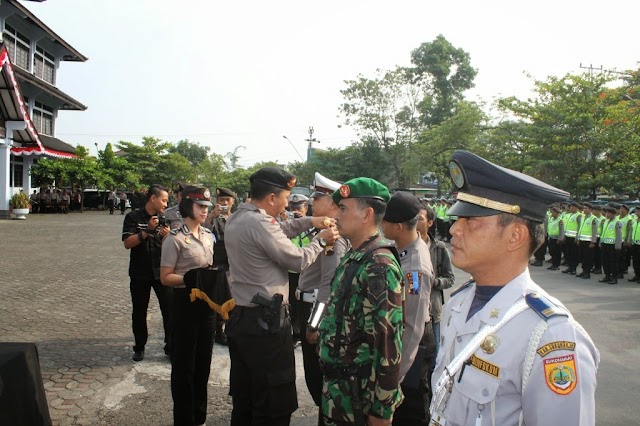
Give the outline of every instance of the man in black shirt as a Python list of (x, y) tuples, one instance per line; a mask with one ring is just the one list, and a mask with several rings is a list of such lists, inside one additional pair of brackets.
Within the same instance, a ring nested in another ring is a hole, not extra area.
[(170, 231), (168, 227), (159, 226), (159, 221), (157, 215), (163, 213), (167, 206), (168, 198), (168, 190), (161, 185), (151, 185), (148, 190), (144, 206), (140, 209), (129, 212), (124, 219), (122, 238), (125, 248), (131, 250), (129, 270), (131, 295), (133, 308), (132, 315), (132, 325), (135, 341), (133, 361), (141, 361), (144, 357), (144, 350), (148, 337), (147, 320), (146, 320), (151, 288), (156, 292), (162, 314), (165, 334), (165, 354), (170, 354), (169, 343), (169, 305), (170, 289), (162, 285), (159, 278), (161, 246), (163, 237)]

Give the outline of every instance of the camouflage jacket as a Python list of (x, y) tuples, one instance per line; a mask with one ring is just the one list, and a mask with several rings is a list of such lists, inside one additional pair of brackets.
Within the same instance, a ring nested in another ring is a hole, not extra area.
[[(403, 317), (402, 302), (402, 272), (397, 259), (388, 248), (374, 249), (372, 258), (359, 264), (351, 283), (342, 283), (348, 266), (351, 262), (359, 262), (372, 247), (389, 244), (377, 236), (356, 250), (349, 250), (339, 264), (331, 285), (331, 295), (327, 305), (327, 311), (319, 326), (319, 352), (321, 363), (337, 367), (372, 365), (368, 377), (360, 380), (361, 397), (364, 415), (370, 414), (383, 419), (390, 419), (403, 398), (400, 388), (399, 376), (402, 348)], [(338, 421), (354, 422), (350, 390), (347, 381), (331, 377), (323, 379), (322, 410), (325, 416)], [(342, 324), (342, 337), (339, 344), (339, 352), (336, 358), (336, 331), (340, 321), (336, 312), (339, 301), (340, 287), (344, 284), (350, 286), (349, 298), (344, 309)]]

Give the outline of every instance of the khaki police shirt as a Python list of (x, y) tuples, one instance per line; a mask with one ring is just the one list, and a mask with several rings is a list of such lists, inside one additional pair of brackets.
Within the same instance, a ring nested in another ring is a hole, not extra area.
[(178, 205), (165, 209), (164, 214), (165, 217), (170, 220), (170, 229), (173, 230), (179, 228), (183, 225), (184, 221), (179, 211)]
[(429, 249), (426, 243), (419, 237), (405, 248), (399, 248), (400, 262), (403, 274), (405, 303), (404, 307), (405, 325), (404, 333), (402, 337), (402, 358), (400, 368), (400, 378), (404, 378), (413, 363), (417, 353), (419, 344), (423, 336), (425, 325), (429, 320), (429, 306), (432, 282), (434, 274)]
[(339, 262), (350, 248), (349, 242), (343, 238), (339, 238), (334, 244), (332, 254), (328, 254), (326, 249), (321, 253), (315, 261), (301, 272), (299, 279), (298, 287), (301, 291), (308, 292), (312, 292), (318, 288), (317, 300), (326, 304), (331, 293), (331, 283)]
[[(471, 357), (471, 363), (455, 374), (449, 399), (444, 409), (438, 408), (446, 419), (446, 426), (475, 425), (518, 425), (521, 411), (525, 425), (595, 425), (596, 376), (600, 355), (590, 337), (575, 320), (562, 316), (549, 318), (541, 338), (530, 354), (533, 358), (532, 368), (523, 393), (523, 367), (533, 333), (543, 319), (529, 307), (494, 333), (495, 349), (479, 347)], [(467, 316), (475, 294), (475, 284), (452, 296), (446, 304), (441, 329), (441, 340), (432, 381), (433, 387), (438, 382), (446, 366), (463, 350), (484, 324), (495, 325), (500, 322), (509, 309), (528, 294), (534, 292), (544, 296), (564, 310), (562, 304), (533, 282), (528, 269), (504, 286), (485, 306), (467, 321)], [(480, 413), (481, 421), (475, 422)]]
[[(212, 232), (202, 226), (197, 239), (185, 223), (181, 228), (173, 230), (166, 236), (162, 244), (161, 263), (161, 267), (170, 267), (174, 269), (174, 273), (183, 277), (190, 269), (207, 267), (213, 264), (213, 250), (214, 238)], [(184, 288), (185, 286), (174, 286), (177, 288)]]
[(259, 292), (269, 298), (278, 293), (284, 296), (283, 303), (288, 303), (289, 286), (288, 279), (288, 270), (299, 272), (313, 263), (319, 254), (324, 250), (315, 238), (309, 246), (301, 248), (293, 244), (290, 239), (311, 227), (311, 217), (287, 220), (281, 223), (261, 209), (250, 203), (242, 203), (234, 214), (230, 216), (225, 229), (225, 242), (230, 268), (230, 289), (237, 306), (257, 306), (249, 301)]

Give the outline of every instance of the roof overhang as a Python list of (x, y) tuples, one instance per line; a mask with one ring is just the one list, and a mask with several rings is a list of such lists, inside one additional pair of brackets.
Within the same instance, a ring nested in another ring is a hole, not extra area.
[(47, 93), (57, 99), (61, 100), (62, 104), (56, 109), (63, 110), (76, 110), (83, 111), (87, 109), (87, 107), (78, 101), (51, 84), (37, 77), (25, 70), (19, 67), (15, 67), (14, 71), (18, 78), (31, 85)]
[(5, 121), (24, 121), (26, 126), (24, 130), (14, 130), (12, 136), (13, 141), (20, 145), (11, 147), (12, 154), (20, 156), (48, 156), (56, 158), (78, 158), (75, 154), (47, 148), (43, 144), (28, 114), (18, 82), (6, 48), (3, 43), (0, 43), (0, 112)]
[(53, 42), (60, 45), (66, 49), (71, 54), (63, 56), (62, 60), (69, 61), (83, 62), (88, 60), (88, 57), (83, 55), (58, 35), (50, 28), (39, 19), (23, 5), (16, 0), (6, 0), (6, 2), (14, 6), (27, 21), (38, 27), (46, 33)]

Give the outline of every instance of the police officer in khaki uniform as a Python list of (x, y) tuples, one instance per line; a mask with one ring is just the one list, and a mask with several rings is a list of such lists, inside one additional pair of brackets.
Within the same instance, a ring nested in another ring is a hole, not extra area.
[(528, 267), (529, 258), (544, 238), (542, 225), (548, 205), (566, 198), (567, 193), (523, 174), (500, 167), (466, 151), (455, 151), (449, 167), (453, 182), (458, 191), (457, 200), (450, 213), (460, 217), (452, 229), (452, 261), (455, 266), (471, 274), (474, 279), (453, 293), (445, 307), (441, 344), (433, 377), (432, 424), (479, 426), (500, 425), (594, 425), (595, 419), (596, 373), (600, 356), (590, 337), (560, 302), (550, 296), (531, 279)]
[(164, 216), (170, 223), (170, 230), (176, 229), (181, 227), (184, 222), (179, 210), (179, 205), (182, 199), (182, 193), (187, 184), (180, 182), (175, 182), (173, 189), (177, 204), (164, 210)]
[(404, 400), (394, 413), (393, 424), (402, 426), (421, 425), (427, 426), (428, 406), (425, 406), (425, 397), (428, 393), (427, 376), (428, 372), (425, 360), (427, 348), (420, 345), (426, 326), (433, 335), (429, 314), (429, 305), (432, 281), (434, 276), (430, 253), (427, 245), (420, 237), (417, 228), (421, 206), (417, 198), (408, 192), (398, 192), (390, 198), (383, 220), (382, 227), (385, 237), (394, 240), (399, 252), (404, 284), (404, 319), (405, 327), (402, 339), (402, 356), (400, 370), (401, 384)]
[(197, 186), (188, 186), (183, 189), (183, 197), (179, 205), (180, 214), (184, 219), (184, 223), (180, 228), (172, 230), (163, 242), (161, 260), (160, 278), (163, 285), (174, 288), (173, 320), (173, 331), (171, 387), (174, 404), (174, 425), (197, 425), (205, 423), (207, 402), (207, 384), (209, 377), (212, 352), (215, 315), (206, 303), (199, 299), (191, 302), (190, 291), (185, 285), (184, 275), (190, 270), (211, 266), (213, 259), (213, 248), (214, 238), (210, 231), (202, 226), (207, 216), (208, 206), (211, 206), (209, 189)]
[(226, 330), (231, 360), (230, 391), (233, 401), (231, 426), (258, 425), (289, 425), (291, 413), (297, 409), (297, 399), (295, 383), (295, 363), (291, 327), (288, 315), (288, 270), (300, 271), (312, 264), (325, 247), (333, 244), (338, 235), (335, 228), (325, 229), (318, 234), (308, 246), (301, 248), (294, 245), (289, 239), (309, 228), (330, 228), (334, 223), (333, 218), (307, 217), (279, 222), (275, 219), (286, 208), (291, 189), (295, 186), (296, 179), (292, 174), (277, 168), (265, 167), (251, 175), (251, 202), (241, 204), (226, 225), (226, 245), (230, 269), (230, 289), (236, 305), (227, 323)]
[[(317, 328), (312, 324), (307, 325), (313, 309), (322, 309), (323, 304), (326, 305), (331, 292), (331, 282), (340, 261), (350, 247), (349, 243), (343, 238), (339, 238), (332, 246), (327, 246), (314, 262), (301, 272), (295, 293), (295, 297), (298, 308), (298, 317), (299, 327), (303, 334), (302, 343), (303, 362), (307, 387), (316, 405), (321, 407), (322, 376), (317, 349)], [(313, 201), (313, 216), (335, 218), (339, 210), (331, 196), (341, 185), (337, 182), (333, 181), (316, 172), (314, 190), (310, 197)], [(318, 424), (322, 424), (322, 419), (320, 415)]]

